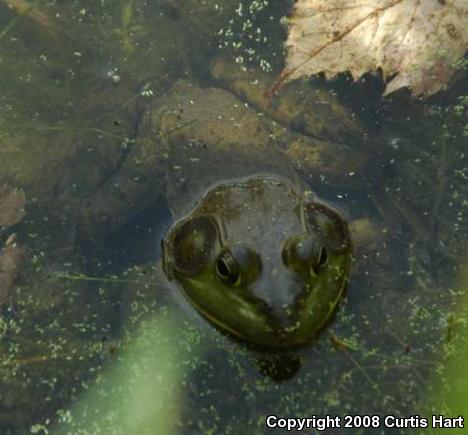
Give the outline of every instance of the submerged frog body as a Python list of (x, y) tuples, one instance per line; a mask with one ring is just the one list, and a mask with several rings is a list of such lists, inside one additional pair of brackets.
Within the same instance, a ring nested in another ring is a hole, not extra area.
[[(318, 199), (300, 174), (306, 170), (313, 175), (312, 181), (340, 182), (349, 171), (359, 172), (367, 162), (361, 153), (343, 144), (296, 133), (283, 128), (280, 136), (274, 136), (267, 119), (228, 91), (216, 87), (204, 88), (179, 80), (167, 94), (146, 111), (134, 148), (118, 174), (83, 209), (82, 216), (87, 228), (96, 228), (96, 224), (113, 227), (115, 218), (152, 200), (157, 192), (162, 192), (176, 220), (163, 240), (163, 264), (168, 278), (179, 287), (201, 315), (222, 331), (245, 342), (264, 348), (289, 349), (310, 343), (331, 317), (345, 289), (349, 277), (352, 252), (350, 231), (344, 217), (331, 206)], [(297, 148), (305, 151), (298, 159)]]

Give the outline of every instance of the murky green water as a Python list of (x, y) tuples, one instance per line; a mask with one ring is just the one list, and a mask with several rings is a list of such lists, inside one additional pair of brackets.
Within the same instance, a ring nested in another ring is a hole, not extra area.
[[(221, 54), (273, 78), (282, 68), (285, 30), (279, 22), (291, 3), (224, 1), (58, 1), (24, 3), (17, 1), (0, 1), (0, 184), (25, 192), (25, 217), (16, 225), (0, 228), (0, 247), (22, 250), (15, 260), (19, 272), (14, 285), (8, 285), (0, 273), (0, 390), (0, 433), (205, 434), (276, 433), (265, 426), (266, 415), (294, 417), (361, 415), (451, 415), (446, 366), (450, 355), (458, 352), (466, 321), (462, 308), (466, 288), (467, 242), (466, 207), (467, 189), (466, 68), (448, 90), (428, 100), (412, 100), (405, 91), (383, 99), (381, 78), (372, 74), (354, 85), (345, 75), (327, 83), (319, 77), (312, 84), (323, 87), (353, 111), (366, 130), (366, 139), (354, 146), (370, 160), (366, 167), (343, 184), (302, 170), (300, 177), (311, 180), (311, 188), (353, 220), (371, 217), (382, 229), (377, 248), (357, 257), (346, 297), (333, 320), (312, 346), (290, 355), (300, 369), (281, 382), (264, 375), (271, 355), (252, 350), (218, 333), (191, 309), (177, 288), (167, 282), (160, 265), (160, 241), (172, 221), (166, 191), (183, 195), (183, 184), (169, 184), (160, 165), (161, 144), (142, 139), (148, 114), (179, 78), (202, 88), (222, 87), (209, 72), (214, 58)], [(287, 135), (305, 133), (302, 124), (286, 125), (265, 117), (273, 143), (285, 148)], [(409, 429), (386, 429), (382, 433), (408, 433)], [(378, 433), (374, 427), (348, 433)], [(350, 174), (346, 156), (340, 172)], [(297, 91), (307, 92), (308, 82)], [(324, 432), (343, 433), (344, 428)]]

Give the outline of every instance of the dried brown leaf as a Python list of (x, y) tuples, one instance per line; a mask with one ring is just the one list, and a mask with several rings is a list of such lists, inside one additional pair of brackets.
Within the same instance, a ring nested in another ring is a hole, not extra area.
[(297, 0), (290, 23), (287, 43), (288, 51), (286, 66), (276, 83), (275, 89), (289, 81), (321, 72), (330, 77), (349, 70), (356, 79), (366, 72), (381, 68), (385, 77), (392, 77), (387, 86), (385, 93), (390, 93), (402, 87), (410, 87), (414, 95), (432, 95), (446, 85), (454, 74), (456, 61), (463, 57), (468, 45), (468, 0)]

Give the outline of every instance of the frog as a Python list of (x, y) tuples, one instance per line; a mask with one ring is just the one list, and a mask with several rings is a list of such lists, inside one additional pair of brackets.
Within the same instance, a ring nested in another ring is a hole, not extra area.
[[(364, 134), (358, 121), (333, 95), (319, 88), (307, 95), (320, 101), (315, 106), (296, 110), (298, 89), (291, 86), (271, 104), (259, 105), (269, 80), (255, 72), (245, 73), (226, 57), (213, 59), (211, 70), (215, 85), (205, 86), (179, 79), (162, 98), (146, 109), (133, 148), (118, 172), (94, 195), (85, 202), (80, 212), (80, 238), (91, 238), (116, 228), (160, 194), (166, 199), (174, 221), (162, 239), (162, 268), (169, 282), (175, 285), (198, 314), (221, 332), (235, 340), (260, 350), (281, 352), (308, 346), (332, 319), (347, 287), (356, 255), (376, 248), (373, 239), (379, 239), (380, 224), (365, 218), (349, 222), (344, 211), (322, 199), (314, 191), (314, 184), (353, 185), (361, 189), (368, 162), (365, 151), (346, 142), (357, 143)], [(363, 175), (351, 180), (350, 173)]]

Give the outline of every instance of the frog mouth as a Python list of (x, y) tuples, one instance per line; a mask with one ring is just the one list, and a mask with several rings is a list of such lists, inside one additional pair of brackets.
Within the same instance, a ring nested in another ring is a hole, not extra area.
[(253, 295), (260, 310), (267, 320), (273, 331), (281, 336), (290, 334), (300, 328), (300, 313), (305, 299), (310, 292), (310, 286), (303, 282), (292, 274), (285, 271), (280, 276), (276, 276), (274, 281), (272, 278), (266, 279), (259, 283), (251, 290)]

